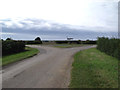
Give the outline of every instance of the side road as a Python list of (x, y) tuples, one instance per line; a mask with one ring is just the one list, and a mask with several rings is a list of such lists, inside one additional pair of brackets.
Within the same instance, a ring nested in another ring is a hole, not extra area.
[(72, 48), (57, 48), (44, 46), (30, 45), (28, 46), (36, 48), (40, 50), (40, 53), (37, 55), (33, 57), (23, 60), (18, 63), (16, 63), (3, 69), (2, 80), (3, 78), (3, 84), (2, 82), (3, 88), (67, 88), (69, 84), (70, 79), (70, 75), (71, 65), (73, 61), (73, 60), (72, 56), (77, 52), (81, 50), (87, 49), (90, 48), (96, 47), (96, 45), (89, 46), (85, 46)]

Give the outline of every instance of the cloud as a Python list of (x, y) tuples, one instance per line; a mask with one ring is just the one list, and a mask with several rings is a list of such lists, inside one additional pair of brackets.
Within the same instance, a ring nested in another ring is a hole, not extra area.
[[(0, 10), (2, 14), (0, 14), (0, 24), (2, 25), (3, 33), (16, 33), (16, 34), (20, 35), (25, 33), (24, 38), (27, 38), (26, 34), (30, 37), (29, 35), (32, 35), (32, 37), (39, 35), (43, 37), (43, 38), (47, 37), (48, 38), (53, 38), (53, 36), (57, 38), (62, 38), (67, 36), (71, 36), (77, 38), (95, 38), (98, 36), (108, 36), (112, 37), (113, 36), (117, 36), (118, 28), (118, 0), (18, 0), (3, 0), (0, 4)], [(17, 38), (21, 38), (16, 35), (12, 35)], [(7, 34), (3, 35), (7, 37)]]
[(50, 30), (61, 30), (65, 31), (67, 29), (72, 30), (70, 29), (74, 30), (72, 29), (76, 30), (78, 30), (82, 31), (80, 30), (88, 31), (103, 32), (117, 32), (117, 28), (116, 24), (114, 25), (113, 26), (113, 22), (109, 22), (109, 26), (104, 27), (104, 25), (102, 26), (85, 26), (77, 25), (63, 24), (55, 22), (48, 20), (39, 19), (29, 18), (15, 18), (17, 19), (13, 19), (5, 20), (7, 19), (0, 20), (0, 24), (2, 24), (2, 27), (7, 28), (19, 28), (28, 30), (31, 29), (39, 30), (43, 29)]
[[(22, 20), (18, 19), (13, 19), (9, 20), (1, 20), (1, 22), (0, 22), (2, 25), (2, 27), (13, 28), (22, 28), (27, 29), (36, 28), (40, 28), (38, 29), (42, 28), (46, 28), (44, 27), (48, 28), (55, 27), (50, 23), (49, 23), (46, 21), (42, 20), (38, 20), (34, 19), (35, 20), (31, 19), (20, 19)], [(52, 25), (52, 26), (51, 27), (51, 25)]]
[[(103, 31), (117, 31), (117, 16), (118, 0), (56, 0), (22, 0), (18, 1), (14, 0), (2, 0), (0, 4), (0, 10), (2, 14), (0, 14), (0, 18), (3, 19), (12, 18), (13, 22), (15, 20), (13, 23), (14, 27), (23, 27), (25, 28), (24, 24), (19, 23), (19, 19), (24, 18), (36, 18), (40, 20), (36, 21), (28, 20), (21, 20), (26, 24), (28, 29), (33, 27), (38, 28), (42, 28), (46, 27), (50, 29), (55, 26), (49, 22), (44, 22), (38, 21), (41, 20), (48, 20), (56, 22), (60, 24), (65, 24), (73, 25), (73, 27), (72, 28), (76, 26), (76, 28), (82, 29), (84, 28), (80, 26), (84, 26), (85, 31), (87, 29), (97, 31), (101, 31), (101, 30), (100, 30), (102, 28), (102, 32)], [(57, 28), (61, 28), (61, 25), (57, 25), (56, 29)], [(11, 24), (7, 22), (8, 26), (11, 26)], [(18, 17), (17, 22), (16, 22), (15, 18)], [(101, 27), (100, 29), (98, 28), (99, 27)]]
[(17, 33), (11, 33), (5, 32), (7, 33), (3, 32), (0, 34), (5, 35), (15, 35)]
[[(92, 32), (92, 30), (90, 31), (88, 27), (82, 26), (78, 26), (79, 27), (77, 28), (76, 28), (77, 26), (73, 26), (67, 24), (67, 25), (55, 23), (49, 21), (43, 20), (29, 19), (25, 19), (25, 20), (18, 22), (21, 23), (24, 25), (24, 28), (16, 27), (17, 28), (12, 28), (4, 26), (2, 31), (3, 35), (2, 33), (2, 38), (10, 37), (14, 39), (21, 39), (26, 40), (24, 39), (31, 40), (35, 38), (35, 37), (40, 36), (42, 40), (52, 40), (59, 39), (57, 40), (63, 39), (61, 40), (66, 40), (67, 35), (69, 37), (73, 37), (75, 39), (79, 39), (83, 40), (90, 39), (97, 39), (97, 37), (105, 36), (112, 37), (116, 37), (118, 36), (117, 32), (112, 32), (114, 31), (110, 32), (98, 31), (95, 32), (94, 30)], [(48, 24), (49, 23), (51, 27), (51, 30), (46, 24), (46, 23)], [(45, 27), (40, 28), (39, 25), (44, 25)], [(103, 28), (101, 27), (95, 27), (97, 28), (101, 29)], [(38, 26), (39, 27), (36, 27), (36, 23)], [(84, 29), (81, 29), (79, 28), (83, 28)], [(86, 27), (86, 31), (85, 29)], [(94, 29), (96, 28), (92, 28)], [(28, 27), (30, 28), (27, 28)]]
[[(34, 30), (34, 31), (31, 29), (28, 30), (30, 31), (26, 30), (12, 29), (4, 28), (4, 32), (2, 33), (6, 33), (2, 35), (2, 38), (5, 39), (9, 37), (13, 38), (11, 39), (22, 40), (33, 40), (38, 36), (43, 40), (66, 40), (66, 37), (73, 37), (75, 41), (76, 40), (80, 40), (78, 39), (83, 40), (89, 39), (91, 40), (95, 40), (98, 38), (96, 37), (101, 37), (105, 36), (106, 37), (111, 37), (109, 38), (114, 37), (116, 38), (118, 35), (118, 34), (114, 32), (110, 32), (104, 33), (105, 32), (99, 33), (101, 32), (86, 31), (80, 31), (68, 30), (70, 29), (63, 31), (57, 30), (59, 31), (51, 30), (44, 30), (44, 29), (37, 31), (39, 30)], [(13, 32), (16, 34), (10, 34), (8, 33), (13, 33)]]

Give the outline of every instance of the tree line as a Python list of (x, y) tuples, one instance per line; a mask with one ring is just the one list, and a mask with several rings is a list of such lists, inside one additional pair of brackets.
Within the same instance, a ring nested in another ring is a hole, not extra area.
[(108, 39), (110, 38), (100, 37), (102, 38), (98, 38), (97, 45), (97, 49), (98, 49), (103, 52), (105, 52), (105, 53), (114, 57), (115, 57), (120, 60), (120, 39), (114, 39), (116, 38)]

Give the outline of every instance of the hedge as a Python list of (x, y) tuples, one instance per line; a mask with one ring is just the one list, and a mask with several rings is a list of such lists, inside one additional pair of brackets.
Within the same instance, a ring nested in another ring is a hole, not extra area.
[(73, 41), (75, 40), (71, 41), (54, 41), (58, 44), (96, 44), (98, 42), (90, 40), (83, 41), (79, 40)]
[(42, 41), (25, 41), (26, 44), (42, 44)]
[(97, 42), (98, 41), (89, 40), (87, 40), (85, 41), (80, 42), (83, 44), (96, 44)]
[(98, 38), (97, 45), (97, 49), (99, 49), (101, 51), (106, 53), (107, 54), (117, 58), (120, 60), (120, 39), (114, 39), (116, 38), (108, 39), (110, 38), (100, 37), (102, 38)]
[(14, 53), (17, 53), (25, 50), (25, 43), (21, 41), (17, 41), (9, 40), (5, 40), (7, 41), (2, 41), (2, 55), (6, 55)]
[(69, 42), (67, 41), (55, 41), (56, 44), (67, 44)]

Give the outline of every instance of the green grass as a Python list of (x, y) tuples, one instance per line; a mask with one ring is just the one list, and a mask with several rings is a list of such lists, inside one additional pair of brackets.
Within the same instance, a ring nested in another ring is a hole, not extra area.
[(82, 51), (81, 51), (75, 54), (74, 58), (73, 67), (71, 74), (71, 81), (69, 87), (72, 88), (118, 88), (118, 60), (115, 58), (107, 55), (94, 48), (90, 49)]
[(28, 45), (43, 45), (41, 44), (25, 44)]
[(40, 51), (34, 48), (26, 47), (26, 51), (18, 53), (5, 56), (2, 57), (2, 66), (15, 62), (29, 57), (36, 55), (36, 54)]
[(52, 46), (55, 46), (53, 47), (62, 48), (69, 48), (76, 47), (83, 46), (83, 44), (57, 44)]

